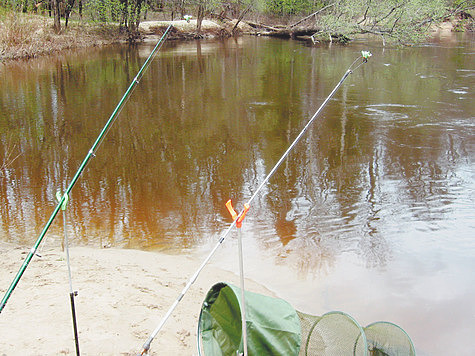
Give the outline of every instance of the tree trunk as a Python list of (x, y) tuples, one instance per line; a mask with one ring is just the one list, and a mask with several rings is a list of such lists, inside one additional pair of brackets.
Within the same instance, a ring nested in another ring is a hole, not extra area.
[(140, 17), (142, 5), (143, 0), (136, 0), (135, 12), (134, 17), (135, 15), (135, 23), (134, 32), (138, 32), (138, 30), (140, 22)]
[(251, 9), (252, 5), (252, 3), (250, 3), (246, 9), (242, 12), (233, 28), (231, 32), (233, 35), (238, 25), (242, 20), (247, 12)]
[(184, 12), (186, 12), (185, 7), (185, 0), (180, 0), (179, 6), (180, 12), (182, 18), (184, 17), (186, 13)]
[(53, 10), (54, 24), (53, 28), (54, 28), (55, 33), (59, 34), (61, 31), (60, 15), (59, 0), (53, 0)]
[(75, 1), (76, 0), (67, 0), (65, 7), (65, 26), (67, 29), (69, 17), (74, 5)]
[(122, 14), (119, 24), (119, 29), (123, 29), (127, 30), (128, 26), (128, 1), (126, 0), (121, 0), (121, 4), (122, 8), (121, 11), (121, 16)]
[(134, 42), (139, 36), (139, 33), (138, 28), (140, 23), (140, 19), (142, 4), (142, 0), (132, 0), (131, 7), (128, 19), (128, 27), (127, 25), (128, 38), (130, 42)]
[(197, 32), (198, 34), (201, 33), (201, 29), (202, 23), (204, 16), (205, 12), (204, 5), (201, 3), (200, 3), (198, 8), (197, 25)]

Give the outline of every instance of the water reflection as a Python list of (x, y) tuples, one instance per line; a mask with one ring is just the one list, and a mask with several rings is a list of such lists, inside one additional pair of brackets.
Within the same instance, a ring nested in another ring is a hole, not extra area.
[[(129, 102), (75, 192), (71, 211), (77, 236), (90, 241), (87, 232), (108, 233), (108, 243), (148, 246), (164, 239), (179, 246), (199, 243), (203, 229), (213, 236), (227, 220), (223, 203), (229, 196), (244, 200), (289, 144), (357, 52), (357, 48), (307, 48), (292, 42), (250, 39), (219, 43), (171, 43), (154, 63)], [(359, 236), (376, 236), (380, 231), (380, 214), (384, 191), (392, 183), (399, 200), (409, 203), (409, 211), (420, 221), (443, 220), (444, 208), (452, 204), (448, 181), (457, 177), (456, 170), (470, 159), (472, 125), (464, 104), (443, 101), (448, 94), (470, 95), (463, 74), (471, 69), (462, 56), (451, 62), (440, 48), (428, 47), (417, 50), (386, 51), (381, 60), (353, 75), (352, 83), (345, 86), (307, 137), (270, 183), (259, 208), (272, 216), (275, 231), (284, 246), (300, 235), (300, 227), (321, 217), (321, 211), (315, 212), (315, 206), (325, 204), (337, 221), (339, 233), (357, 227)], [(14, 65), (3, 71), (1, 89), (3, 158), (13, 141), (22, 157), (3, 169), (3, 232), (8, 239), (24, 241), (28, 232), (37, 231), (54, 203), (54, 190), (64, 189), (107, 117), (134, 76), (149, 48), (143, 46), (136, 48), (119, 47), (112, 51), (62, 56), (46, 63), (39, 61), (29, 65)], [(457, 89), (447, 88), (447, 81), (431, 63), (420, 58), (430, 55), (439, 58), (441, 66), (456, 66), (442, 72), (454, 81)], [(35, 216), (32, 222), (25, 215)]]
[[(327, 278), (337, 284), (351, 276), (347, 289), (374, 277), (372, 270), (396, 274), (396, 286), (375, 282), (381, 294), (394, 296), (394, 288), (418, 282), (427, 275), (403, 264), (410, 255), (410, 266), (425, 251), (429, 266), (440, 256), (429, 252), (436, 246), (449, 251), (447, 265), (452, 267), (461, 256), (474, 258), (473, 234), (474, 176), (472, 157), (475, 151), (473, 111), (473, 40), (454, 46), (434, 45), (408, 49), (373, 49), (374, 61), (351, 76), (253, 204), (245, 225), (248, 268), (260, 271), (268, 284), (280, 288), (273, 266), (297, 272), (298, 278)], [(75, 244), (109, 245), (150, 249), (194, 249), (214, 242), (230, 221), (224, 202), (231, 197), (238, 207), (246, 201), (364, 46), (357, 43), (347, 47), (308, 47), (299, 42), (256, 38), (244, 38), (220, 42), (168, 42), (150, 67), (72, 193), (68, 219), (71, 238)], [(54, 207), (56, 190), (64, 190), (105, 122), (151, 49), (150, 44), (133, 47), (117, 47), (70, 54), (1, 68), (0, 75), (0, 164), (13, 151), (21, 157), (0, 169), (0, 239), (27, 244), (33, 243)], [(284, 288), (283, 295), (300, 300), (303, 288)], [(63, 227), (59, 215), (50, 235), (61, 236)], [(263, 268), (264, 260), (271, 258), (273, 267)], [(350, 268), (342, 259), (356, 261)], [(462, 270), (469, 274), (472, 264)], [(332, 302), (322, 301), (329, 308)]]

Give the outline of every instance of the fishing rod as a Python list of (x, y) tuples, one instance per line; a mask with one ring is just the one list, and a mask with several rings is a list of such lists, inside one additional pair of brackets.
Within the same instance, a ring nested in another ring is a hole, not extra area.
[(186, 293), (196, 280), (200, 273), (235, 226), (239, 227), (249, 209), (252, 202), (292, 150), (331, 98), (347, 78), (351, 74), (362, 65), (367, 62), (372, 55), (369, 51), (362, 51), (360, 56), (356, 58), (331, 92), (294, 140), (275, 165), (258, 187), (239, 214), (233, 216), (233, 221), (227, 228), (211, 251), (190, 279), (158, 325), (153, 331), (142, 347), (142, 352), (138, 355), (145, 355), (149, 350), (152, 342), (164, 325)]
[(114, 110), (78, 169), (62, 197), (59, 201), (49, 219), (41, 232), (34, 245), (31, 249), (14, 279), (4, 296), (0, 304), (0, 313), (1, 313), (15, 288), (36, 252), (43, 239), (56, 216), (69, 195), (70, 192), (79, 178), (81, 174), (87, 165), (91, 157), (95, 157), (95, 153), (103, 139), (119, 114), (130, 95), (142, 77), (155, 55), (162, 46), (172, 26), (171, 23), (165, 31), (129, 86), (125, 93)]

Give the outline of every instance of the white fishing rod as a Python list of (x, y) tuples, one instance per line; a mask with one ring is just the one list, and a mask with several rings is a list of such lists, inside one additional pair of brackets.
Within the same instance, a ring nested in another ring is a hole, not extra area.
[(250, 207), (251, 202), (253, 201), (262, 189), (292, 150), (317, 117), (328, 102), (350, 74), (351, 74), (362, 65), (367, 62), (372, 55), (369, 51), (362, 51), (360, 56), (355, 59), (337, 84), (305, 126), (294, 140), (262, 182), (248, 201), (241, 212), (237, 216), (233, 216), (233, 221), (219, 239), (214, 247), (197, 270), (190, 279), (158, 325), (151, 334), (142, 347), (142, 352), (138, 355), (144, 355), (149, 351), (151, 344), (168, 319), (172, 314), (174, 310), (192, 285), (196, 280), (201, 272), (234, 227), (241, 223)]
[[(74, 337), (75, 342), (76, 356), (80, 356), (79, 342), (78, 333), (76, 313), (75, 302), (75, 298), (78, 294), (78, 292), (73, 290), (72, 277), (70, 261), (69, 248), (69, 243), (67, 230), (66, 207), (70, 197), (66, 196), (61, 206), (63, 217), (63, 221), (64, 247), (66, 254), (66, 258), (68, 273), (69, 288), (70, 294), (69, 292), (70, 299), (72, 318)], [(61, 201), (63, 196), (60, 191), (57, 191), (56, 196), (57, 200)]]

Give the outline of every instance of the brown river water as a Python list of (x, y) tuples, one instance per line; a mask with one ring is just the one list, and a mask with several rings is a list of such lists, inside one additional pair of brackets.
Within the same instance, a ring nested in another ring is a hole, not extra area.
[[(246, 276), (258, 281), (299, 310), (318, 316), (332, 310), (346, 311), (364, 326), (378, 320), (392, 321), (410, 333), (419, 355), (475, 355), (475, 194), (475, 36), (451, 35), (413, 48), (394, 48), (356, 42), (346, 46), (308, 46), (304, 42), (252, 37), (221, 41), (167, 42), (149, 68), (71, 193), (67, 211), (69, 236), (73, 245), (108, 246), (192, 254), (204, 259), (231, 221), (224, 204), (230, 198), (239, 210), (363, 49), (374, 52), (370, 62), (352, 73), (283, 164), (254, 201), (242, 227)], [(76, 52), (20, 63), (0, 65), (0, 240), (32, 247), (54, 208), (57, 189), (64, 191), (113, 110), (154, 45), (144, 44), (134, 47), (120, 46)], [(212, 259), (212, 264), (238, 272), (236, 232), (230, 234)], [(63, 232), (60, 214), (48, 233), (45, 244), (59, 246)]]

